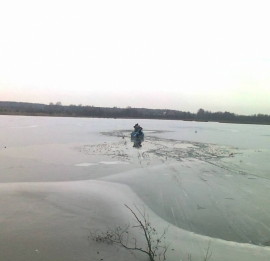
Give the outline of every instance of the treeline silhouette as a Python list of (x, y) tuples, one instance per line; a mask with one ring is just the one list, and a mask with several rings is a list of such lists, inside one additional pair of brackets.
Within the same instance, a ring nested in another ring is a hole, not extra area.
[(195, 113), (174, 110), (160, 109), (132, 108), (131, 107), (123, 108), (112, 107), (114, 108), (89, 106), (75, 105), (63, 106), (60, 101), (55, 104), (51, 103), (49, 105), (32, 103), (10, 102), (0, 102), (0, 115), (20, 115), (43, 116), (81, 117), (113, 118), (115, 118), (161, 119), (195, 121), (208, 121), (234, 123), (255, 124), (270, 124), (270, 115), (260, 114), (256, 114), (247, 116), (243, 115), (239, 115), (225, 111), (226, 112), (212, 112), (200, 109)]

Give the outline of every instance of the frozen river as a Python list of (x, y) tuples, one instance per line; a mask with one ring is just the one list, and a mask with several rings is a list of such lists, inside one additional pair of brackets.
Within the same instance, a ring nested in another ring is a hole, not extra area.
[[(16, 146), (36, 144), (57, 143), (57, 144), (77, 142), (83, 142), (92, 141), (93, 136), (88, 134), (98, 134), (102, 132), (117, 130), (131, 130), (133, 125), (138, 121), (143, 126), (146, 131), (154, 130), (165, 131), (165, 133), (156, 134), (156, 136), (172, 139), (201, 142), (206, 143), (213, 143), (238, 147), (248, 149), (270, 149), (270, 126), (264, 125), (230, 124), (217, 123), (174, 121), (149, 120), (97, 119), (75, 118), (54, 118), (44, 117), (2, 116), (0, 119), (0, 129), (7, 146)], [(96, 137), (93, 139), (96, 141)]]
[[(32, 117), (12, 116), (0, 116), (0, 190), (1, 202), (0, 225), (2, 229), (0, 244), (4, 246), (3, 260), (52, 260), (89, 260), (89, 250), (93, 260), (100, 260), (95, 246), (89, 246), (86, 239), (89, 227), (108, 226), (128, 218), (121, 208), (127, 203), (146, 206), (157, 226), (164, 227), (166, 223), (171, 225), (169, 237), (177, 249), (180, 240), (182, 248), (171, 254), (171, 260), (180, 260), (174, 258), (192, 252), (195, 260), (199, 259), (207, 241), (212, 241), (213, 260), (269, 260), (270, 230), (270, 126), (175, 121), (141, 120)], [(133, 125), (138, 122), (145, 130), (145, 140), (141, 149), (133, 149), (129, 136)], [(113, 249), (103, 250), (107, 260), (127, 260), (120, 255), (109, 258)]]

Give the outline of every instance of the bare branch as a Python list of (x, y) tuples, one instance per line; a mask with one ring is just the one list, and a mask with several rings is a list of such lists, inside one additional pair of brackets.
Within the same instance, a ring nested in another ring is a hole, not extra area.
[(137, 211), (139, 215), (136, 214), (133, 209), (126, 205), (125, 206), (133, 215), (135, 219), (136, 225), (132, 226), (132, 228), (137, 228), (142, 229), (142, 234), (146, 241), (146, 246), (145, 248), (138, 246), (136, 237), (130, 240), (129, 230), (131, 225), (127, 225), (123, 228), (119, 226), (112, 230), (109, 227), (105, 233), (98, 230), (90, 231), (90, 236), (93, 240), (97, 242), (101, 242), (111, 244), (117, 244), (130, 251), (139, 251), (147, 255), (148, 255), (150, 261), (156, 261), (158, 256), (160, 261), (166, 260), (166, 253), (168, 249), (169, 245), (165, 241), (164, 235), (168, 232), (168, 226), (159, 237), (156, 230), (149, 221), (149, 217), (146, 212), (144, 207), (142, 212), (134, 203), (134, 206)]
[(210, 242), (209, 240), (208, 245), (205, 257), (204, 257), (203, 261), (207, 261), (211, 258), (212, 254), (212, 252), (210, 252), (211, 240)]

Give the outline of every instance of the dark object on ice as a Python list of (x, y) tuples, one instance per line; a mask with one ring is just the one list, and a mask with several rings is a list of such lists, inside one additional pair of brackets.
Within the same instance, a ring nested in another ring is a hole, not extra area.
[[(134, 127), (135, 130), (131, 133), (131, 141), (135, 142), (134, 143), (133, 147), (139, 148), (143, 146), (141, 144), (144, 140), (144, 133), (142, 132), (143, 128), (141, 127), (140, 127), (137, 123)], [(135, 131), (136, 130), (138, 131)]]
[(134, 131), (137, 132), (139, 130), (140, 126), (137, 122), (134, 126)]

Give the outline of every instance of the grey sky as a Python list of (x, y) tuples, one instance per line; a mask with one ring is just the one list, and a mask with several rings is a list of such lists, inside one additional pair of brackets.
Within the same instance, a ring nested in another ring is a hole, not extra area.
[(268, 27), (270, 23), (268, 1), (56, 1), (11, 1), (0, 3), (0, 100), (8, 100), (47, 103), (61, 101), (63, 105), (76, 104), (103, 106), (164, 108), (195, 112), (200, 108), (213, 111), (229, 111), (241, 114), (270, 113), (270, 36)]

